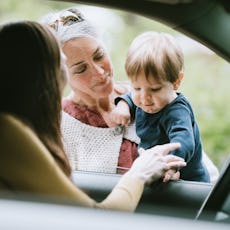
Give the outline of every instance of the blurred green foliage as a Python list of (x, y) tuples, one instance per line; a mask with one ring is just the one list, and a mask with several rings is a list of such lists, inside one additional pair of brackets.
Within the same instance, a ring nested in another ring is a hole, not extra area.
[[(209, 52), (195, 52), (191, 53), (185, 53), (185, 77), (180, 90), (190, 101), (193, 107), (200, 128), (204, 149), (219, 169), (230, 152), (230, 104), (229, 106), (230, 92), (229, 85), (230, 67), (229, 63), (224, 60), (213, 53)], [(179, 33), (170, 28), (152, 20), (132, 14), (114, 10), (110, 10), (119, 20), (119, 24), (110, 26), (106, 30), (104, 38), (105, 42), (108, 47), (114, 67), (116, 80), (127, 80), (124, 69), (125, 56), (129, 45), (133, 38), (140, 33), (147, 30), (154, 30), (168, 32), (177, 36)], [(37, 20), (46, 13), (72, 6), (76, 6), (83, 9), (82, 5), (70, 3), (59, 3), (54, 1), (36, 0), (25, 0), (21, 1), (15, 0), (0, 0), (0, 21), (4, 22), (12, 20), (27, 19)], [(104, 23), (108, 19), (104, 19), (104, 22), (99, 22), (102, 28)], [(93, 17), (97, 18), (97, 13)]]

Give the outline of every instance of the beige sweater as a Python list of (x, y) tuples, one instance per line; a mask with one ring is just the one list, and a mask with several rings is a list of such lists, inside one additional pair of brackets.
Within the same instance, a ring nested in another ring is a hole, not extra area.
[(67, 198), (80, 205), (91, 207), (129, 211), (135, 210), (143, 191), (144, 186), (140, 181), (125, 175), (121, 179), (106, 199), (99, 203), (96, 202), (81, 190), (74, 185), (71, 181), (62, 171), (52, 156), (30, 128), (17, 119), (10, 115), (0, 114), (0, 146), (1, 150), (0, 159), (0, 190), (7, 191), (5, 190), (17, 191), (35, 194), (56, 197)]

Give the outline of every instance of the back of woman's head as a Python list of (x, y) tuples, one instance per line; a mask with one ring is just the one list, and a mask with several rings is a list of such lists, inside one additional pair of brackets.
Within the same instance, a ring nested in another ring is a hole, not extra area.
[(35, 131), (43, 142), (55, 156), (55, 149), (59, 146), (55, 146), (54, 142), (61, 147), (60, 128), (61, 94), (61, 84), (63, 80), (60, 67), (61, 65), (60, 50), (59, 45), (52, 31), (36, 22), (26, 21), (4, 24), (0, 28), (0, 74), (1, 78), (0, 91), (0, 112), (7, 112), (15, 115), (19, 117), (29, 124)]
[(56, 110), (55, 114), (58, 110), (55, 105), (60, 97), (60, 92), (58, 82), (60, 63), (60, 56), (58, 44), (49, 31), (36, 22), (14, 22), (16, 23), (7, 24), (1, 27), (0, 32), (0, 60), (1, 66), (0, 70), (1, 82), (0, 98), (1, 102), (0, 109), (2, 111), (15, 113), (26, 118), (40, 117), (44, 117), (44, 113), (47, 113), (47, 110), (51, 110), (49, 106), (52, 106), (52, 110)]

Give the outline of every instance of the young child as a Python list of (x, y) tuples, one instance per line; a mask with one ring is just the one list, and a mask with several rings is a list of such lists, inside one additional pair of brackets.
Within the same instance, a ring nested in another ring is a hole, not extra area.
[(173, 36), (165, 33), (149, 32), (145, 32), (134, 39), (128, 51), (125, 67), (128, 76), (131, 81), (131, 92), (116, 99), (115, 102), (117, 105), (114, 111), (114, 119), (118, 124), (129, 125), (130, 121), (135, 119), (136, 127), (136, 132), (140, 139), (139, 149), (148, 149), (154, 146), (171, 142), (181, 142), (181, 148), (170, 153), (184, 158), (187, 163), (186, 167), (180, 169), (180, 178), (186, 180), (205, 182), (210, 182), (210, 177), (206, 168), (202, 163), (202, 145), (198, 126), (196, 122), (192, 108), (188, 100), (181, 93), (177, 92), (183, 78), (184, 59), (182, 51)]

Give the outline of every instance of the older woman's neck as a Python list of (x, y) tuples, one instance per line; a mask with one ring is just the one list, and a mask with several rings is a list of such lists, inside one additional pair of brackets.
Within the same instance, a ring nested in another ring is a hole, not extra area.
[(113, 108), (114, 104), (112, 103), (113, 101), (110, 97), (100, 98), (93, 98), (86, 95), (83, 96), (79, 95), (74, 94), (76, 93), (71, 92), (71, 94), (67, 97), (75, 103), (79, 105), (88, 107), (89, 108), (97, 110), (99, 112), (110, 112)]
[(105, 112), (109, 112), (113, 109), (114, 105), (112, 102), (112, 100), (108, 97), (106, 98), (102, 98), (97, 101), (97, 106), (99, 113), (100, 111)]

